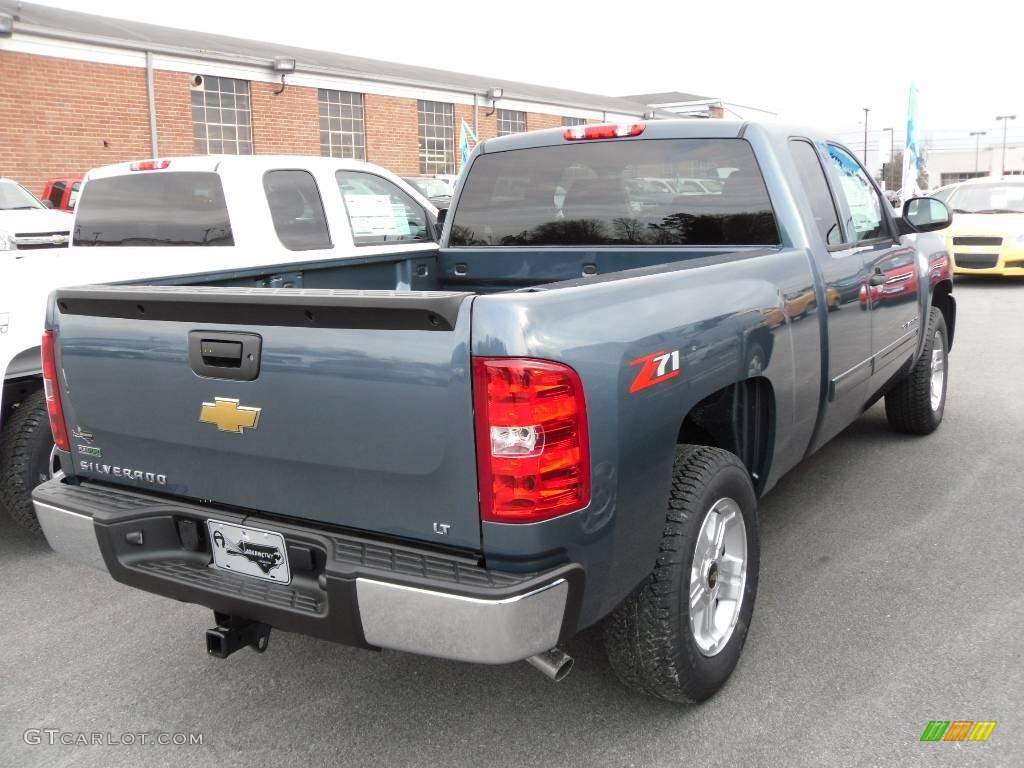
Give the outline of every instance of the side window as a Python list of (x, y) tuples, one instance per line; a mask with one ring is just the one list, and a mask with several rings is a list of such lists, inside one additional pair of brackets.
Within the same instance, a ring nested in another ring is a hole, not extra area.
[(77, 200), (79, 194), (81, 183), (77, 181), (73, 182), (68, 204), (70, 209), (75, 209)]
[(350, 223), (354, 242), (357, 246), (409, 241), (431, 241), (429, 221), (425, 211), (411, 197), (390, 181), (374, 174), (357, 171), (340, 170), (335, 174)]
[(888, 236), (887, 228), (882, 217), (882, 203), (877, 193), (860, 164), (846, 151), (834, 145), (828, 145), (828, 155), (832, 162), (835, 175), (839, 182), (839, 192), (845, 198), (850, 217), (846, 227), (849, 239), (853, 241), (861, 241)]
[(274, 227), (281, 242), (287, 249), (295, 251), (332, 248), (322, 201), (315, 180), (309, 172), (302, 170), (272, 170), (264, 173), (263, 184)]
[(66, 185), (64, 181), (58, 181), (53, 183), (48, 199), (52, 203), (55, 208), (60, 208)]
[(815, 221), (823, 238), (828, 245), (840, 244), (843, 239), (837, 211), (816, 151), (810, 142), (802, 140), (791, 140), (790, 151), (803, 186), (808, 196)]

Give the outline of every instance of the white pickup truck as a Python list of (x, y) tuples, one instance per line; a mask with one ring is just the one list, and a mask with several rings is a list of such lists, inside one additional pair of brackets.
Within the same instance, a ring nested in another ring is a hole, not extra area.
[[(40, 344), (48, 295), (57, 288), (74, 285), (123, 282), (172, 283), (189, 274), (234, 272), (239, 287), (319, 287), (312, 281), (327, 279), (324, 261), (364, 262), (367, 273), (384, 268), (387, 254), (436, 249), (437, 209), (410, 185), (381, 167), (357, 161), (318, 157), (261, 155), (186, 157), (123, 163), (95, 169), (86, 176), (74, 216), (70, 246), (53, 238), (51, 248), (9, 237), (0, 242), (0, 376), (3, 386), (0, 408), (0, 507), (29, 530), (39, 530), (30, 499), (31, 489), (56, 471), (41, 374)], [(303, 265), (315, 262), (320, 268), (304, 279)], [(393, 288), (396, 275), (381, 275), (381, 284)], [(65, 231), (71, 223), (70, 215), (46, 211), (65, 218)]]

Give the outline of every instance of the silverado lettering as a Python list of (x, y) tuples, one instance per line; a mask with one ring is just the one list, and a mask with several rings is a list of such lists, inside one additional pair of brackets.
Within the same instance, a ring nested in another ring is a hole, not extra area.
[(134, 480), (142, 480), (148, 483), (162, 485), (167, 485), (166, 475), (104, 464), (84, 460), (80, 460), (79, 466), (82, 471), (108, 475)]

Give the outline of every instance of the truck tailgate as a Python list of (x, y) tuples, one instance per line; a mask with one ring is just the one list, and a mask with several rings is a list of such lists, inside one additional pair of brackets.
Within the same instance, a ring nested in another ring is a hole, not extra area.
[(58, 336), (58, 364), (63, 371), (64, 403), (77, 475), (225, 505), (475, 550), (480, 546), (469, 354), (471, 293), (103, 286), (57, 291), (51, 319)]

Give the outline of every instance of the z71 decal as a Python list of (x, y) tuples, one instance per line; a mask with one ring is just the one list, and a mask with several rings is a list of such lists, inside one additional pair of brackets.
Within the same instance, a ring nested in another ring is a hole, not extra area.
[(680, 375), (679, 350), (669, 352), (665, 351), (657, 352), (630, 362), (630, 366), (642, 365), (642, 368), (630, 387), (629, 392), (634, 393), (669, 380)]

